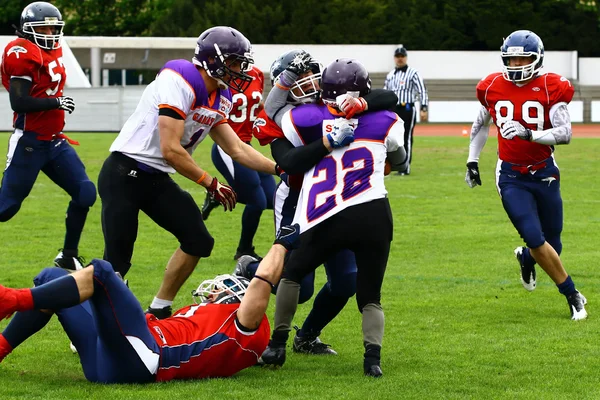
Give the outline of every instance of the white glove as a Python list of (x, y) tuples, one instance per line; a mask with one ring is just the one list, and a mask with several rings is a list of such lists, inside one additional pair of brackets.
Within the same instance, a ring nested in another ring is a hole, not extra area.
[(69, 96), (61, 96), (63, 97), (58, 97), (57, 99), (59, 103), (58, 109), (60, 109), (66, 111), (70, 114), (74, 111), (75, 107), (75, 104), (73, 98)]
[(333, 148), (338, 148), (343, 147), (348, 145), (354, 141), (354, 134), (355, 126), (344, 118), (337, 118), (334, 122), (333, 129), (331, 133), (327, 135), (328, 140)]
[(506, 139), (511, 140), (516, 136), (517, 136), (525, 140), (531, 140), (532, 133), (530, 129), (523, 127), (519, 122), (513, 121), (508, 121), (503, 123), (500, 129), (501, 136)]

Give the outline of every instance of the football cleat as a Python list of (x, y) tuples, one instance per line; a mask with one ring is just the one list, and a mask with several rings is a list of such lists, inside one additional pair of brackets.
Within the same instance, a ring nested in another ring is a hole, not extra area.
[(364, 356), (364, 361), (363, 365), (364, 375), (376, 378), (379, 378), (383, 376), (383, 373), (380, 366), (380, 355), (381, 347), (373, 344), (366, 345)]
[(55, 256), (54, 262), (54, 266), (68, 270), (74, 271), (83, 269), (86, 264), (85, 260), (82, 256), (72, 257), (68, 257), (64, 256), (62, 248), (56, 257)]
[(145, 313), (154, 315), (157, 319), (165, 319), (171, 317), (172, 313), (172, 308), (171, 306), (167, 306), (163, 308), (156, 308), (148, 307)]
[(297, 326), (295, 326), (296, 331), (297, 331), (293, 341), (293, 352), (300, 353), (312, 355), (337, 355), (337, 352), (331, 348), (331, 346), (322, 342), (317, 335), (311, 335), (299, 336), (298, 334), (299, 330)]
[(206, 195), (201, 211), (202, 218), (203, 220), (207, 220), (209, 216), (213, 209), (214, 209), (221, 205), (221, 203), (211, 194), (207, 190)]
[(269, 367), (281, 367), (285, 363), (286, 357), (286, 352), (285, 345), (280, 345), (274, 344), (270, 340), (268, 347), (264, 351), (259, 359), (257, 364), (261, 366)]
[(572, 320), (582, 320), (587, 318), (587, 312), (585, 309), (585, 305), (587, 304), (587, 300), (580, 292), (576, 290), (575, 292), (568, 296), (566, 296), (570, 311)]
[(536, 286), (536, 271), (534, 265), (530, 268), (524, 265), (523, 258), (523, 254), (525, 247), (520, 246), (520, 247), (515, 248), (514, 253), (520, 267), (521, 282), (523, 286), (526, 290), (531, 291), (535, 290)]
[(235, 260), (239, 260), (242, 256), (250, 256), (254, 258), (258, 261), (261, 261), (263, 258), (257, 254), (256, 254), (254, 245), (251, 249), (247, 250), (242, 250), (238, 249), (235, 254), (233, 259)]
[(259, 262), (260, 260), (250, 255), (243, 255), (238, 258), (237, 262), (232, 274), (235, 275), (244, 277), (247, 279), (252, 279), (247, 269), (248, 265), (253, 262)]

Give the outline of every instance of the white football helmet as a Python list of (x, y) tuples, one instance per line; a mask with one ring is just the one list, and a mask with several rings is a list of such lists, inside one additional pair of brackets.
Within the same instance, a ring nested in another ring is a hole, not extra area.
[(240, 303), (249, 285), (250, 281), (244, 277), (227, 274), (223, 274), (215, 277), (215, 278), (203, 281), (196, 290), (192, 292), (192, 295), (196, 304), (204, 303), (223, 304), (227, 304)]

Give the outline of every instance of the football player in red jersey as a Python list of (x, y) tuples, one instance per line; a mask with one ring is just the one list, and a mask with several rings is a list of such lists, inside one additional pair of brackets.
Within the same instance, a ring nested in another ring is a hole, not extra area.
[(0, 222), (7, 222), (18, 212), (23, 202), (30, 192), (40, 171), (44, 173), (71, 196), (66, 215), (66, 232), (63, 248), (54, 260), (56, 266), (74, 270), (82, 268), (82, 261), (78, 253), (78, 246), (88, 211), (96, 199), (96, 188), (87, 175), (83, 164), (70, 143), (77, 144), (62, 133), (65, 122), (65, 111), (72, 113), (75, 107), (73, 99), (63, 94), (66, 77), (62, 54), (61, 41), (64, 23), (60, 11), (50, 3), (36, 2), (28, 5), (22, 12), (18, 38), (10, 42), (4, 49), (1, 68), (2, 84), (9, 92), (11, 107), (14, 112), (13, 124), (14, 130), (9, 142), (7, 163), (0, 188)]
[(536, 262), (547, 273), (557, 286), (560, 293), (566, 296), (573, 321), (587, 318), (586, 299), (576, 288), (571, 278), (564, 269), (560, 256), (562, 250), (561, 235), (563, 224), (563, 209), (560, 191), (560, 173), (554, 158), (554, 145), (569, 144), (572, 134), (568, 105), (575, 91), (569, 80), (556, 74), (541, 72), (544, 56), (544, 47), (541, 39), (532, 31), (520, 30), (514, 32), (505, 39), (501, 49), (503, 72), (491, 74), (477, 84), (477, 96), (482, 106), (478, 117), (472, 127), (465, 182), (472, 188), (481, 184), (478, 165), (479, 156), (487, 139), (487, 129), (483, 129), (492, 119), (498, 128), (498, 161), (496, 171), (496, 185), (505, 210), (527, 247), (517, 247), (514, 252), (521, 269), (521, 280), (525, 289), (532, 292), (536, 286)]
[(252, 281), (230, 275), (221, 275), (201, 283), (193, 294), (200, 302), (181, 309), (171, 317), (160, 320), (144, 312), (136, 298), (114, 271), (109, 262), (95, 259), (86, 267), (71, 274), (61, 268), (46, 268), (34, 279), (35, 287), (31, 289), (11, 289), (0, 286), (0, 320), (16, 312), (6, 329), (0, 335), (0, 362), (21, 343), (44, 327), (55, 313), (68, 336), (76, 346), (86, 379), (101, 383), (142, 383), (180, 379), (194, 379), (229, 376), (255, 364), (268, 343), (270, 332), (269, 322), (265, 314), (273, 284), (279, 281), (286, 253), (298, 243), (299, 225), (281, 227), (272, 247), (261, 263)]
[[(224, 177), (237, 194), (239, 203), (245, 204), (241, 224), (241, 234), (237, 250), (234, 256), (235, 261), (245, 254), (260, 260), (254, 249), (253, 240), (258, 228), (263, 210), (273, 208), (273, 198), (276, 184), (273, 176), (247, 168), (234, 160), (215, 143), (212, 148), (212, 160), (217, 169)], [(261, 70), (254, 66), (248, 73), (253, 79), (249, 86), (243, 91), (232, 89), (232, 109), (229, 115), (229, 124), (243, 142), (251, 146), (253, 124), (263, 107), (262, 98), (264, 87), (264, 76)], [(212, 210), (220, 205), (208, 191), (202, 209), (202, 216), (204, 220), (208, 218)]]

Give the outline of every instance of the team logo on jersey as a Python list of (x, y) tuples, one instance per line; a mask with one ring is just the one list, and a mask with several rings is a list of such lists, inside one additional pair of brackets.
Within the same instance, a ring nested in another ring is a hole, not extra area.
[(27, 51), (24, 47), (20, 46), (12, 46), (7, 52), (7, 57), (14, 53), (18, 60), (20, 57), (20, 53), (27, 53)]
[(222, 96), (221, 96), (220, 100), (220, 104), (219, 111), (227, 115), (228, 115), (232, 108), (232, 102), (228, 99)]
[(265, 119), (263, 118), (258, 118), (254, 121), (253, 128), (257, 130), (257, 132), (260, 132), (260, 127), (263, 127), (267, 125), (267, 123)]
[(541, 89), (538, 87), (533, 87), (532, 90), (536, 92), (539, 92)]
[(165, 338), (164, 335), (161, 330), (158, 326), (154, 326), (153, 328), (157, 333), (164, 345), (165, 344), (166, 346), (167, 342)]

